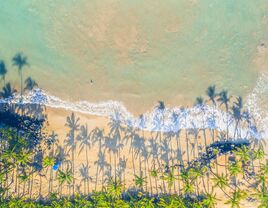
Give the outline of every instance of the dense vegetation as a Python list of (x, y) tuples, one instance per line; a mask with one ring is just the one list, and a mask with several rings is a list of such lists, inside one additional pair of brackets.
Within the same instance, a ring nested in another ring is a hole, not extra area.
[[(31, 105), (16, 104), (5, 102), (0, 106), (0, 207), (149, 207), (214, 207), (218, 203), (225, 203), (233, 207), (239, 207), (241, 203), (255, 202), (259, 207), (268, 207), (268, 165), (265, 160), (263, 140), (250, 136), (246, 140), (233, 139), (241, 137), (240, 126), (246, 127), (257, 132), (254, 120), (244, 108), (241, 97), (231, 99), (226, 91), (217, 93), (214, 85), (207, 89), (208, 100), (204, 101), (200, 96), (194, 105), (202, 109), (208, 104), (214, 108), (223, 106), (226, 112), (226, 129), (217, 136), (217, 127), (212, 127), (214, 115), (212, 115), (207, 129), (201, 129), (194, 126), (190, 129), (175, 128), (171, 131), (165, 132), (161, 131), (165, 125), (164, 120), (164, 112), (166, 108), (164, 102), (160, 101), (156, 108), (157, 113), (155, 131), (148, 137), (142, 128), (134, 129), (132, 125), (127, 125), (121, 122), (118, 112), (110, 118), (108, 134), (97, 127), (90, 132), (87, 125), (81, 125), (79, 119), (72, 113), (66, 120), (66, 128), (69, 130), (63, 147), (54, 131), (49, 135), (45, 128), (47, 124), (45, 111), (45, 107), (37, 104)], [(26, 88), (23, 88), (23, 69), (29, 65), (26, 57), (18, 53), (12, 60), (14, 65), (18, 68), (21, 80), (20, 96), (22, 100), (24, 91), (31, 90), (37, 86), (36, 82), (29, 77), (25, 81)], [(1, 99), (9, 99), (16, 91), (9, 83), (5, 83), (6, 68), (5, 63), (0, 61), (0, 74), (3, 79), (3, 88), (0, 94)], [(127, 187), (126, 172), (127, 159), (123, 153), (123, 148), (128, 148), (131, 161), (139, 161), (132, 164), (133, 176), (133, 183)], [(97, 161), (94, 162), (96, 173), (90, 175), (89, 171), (93, 168), (89, 164), (90, 152), (94, 147), (98, 149)], [(85, 153), (85, 161), (79, 169), (81, 179), (77, 179), (77, 171), (76, 156)], [(174, 126), (183, 125), (183, 117), (178, 122), (180, 115), (174, 114)], [(230, 122), (235, 122), (236, 129), (230, 137)], [(223, 202), (216, 198), (220, 192), (224, 195)], [(140, 126), (144, 126), (144, 120), (141, 114), (140, 119)], [(219, 163), (223, 158), (225, 163)], [(184, 139), (187, 141), (182, 145)]]

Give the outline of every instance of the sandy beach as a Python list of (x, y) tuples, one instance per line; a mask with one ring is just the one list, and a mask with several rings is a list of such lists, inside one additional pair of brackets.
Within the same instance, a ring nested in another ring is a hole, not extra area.
[[(137, 131), (125, 133), (122, 128), (120, 131), (122, 147), (114, 148), (111, 142), (110, 150), (107, 141), (111, 140), (113, 134), (108, 124), (109, 119), (104, 117), (86, 115), (75, 113), (75, 118), (79, 118), (79, 122), (80, 127), (74, 132), (75, 142), (74, 167), (75, 175), (74, 177), (76, 186), (75, 189), (78, 193), (86, 194), (101, 189), (107, 183), (108, 179), (116, 174), (118, 178), (122, 181), (126, 190), (135, 186), (134, 179), (136, 175), (142, 175), (147, 181), (142, 189), (155, 193), (180, 193), (177, 191), (183, 187), (179, 180), (175, 180), (174, 184), (170, 188), (166, 182), (162, 180), (160, 175), (156, 178), (151, 177), (149, 173), (153, 168), (164, 171), (166, 162), (170, 165), (174, 165), (179, 163), (176, 151), (178, 144), (182, 154), (182, 160), (185, 162), (198, 156), (198, 152), (204, 151), (204, 140), (201, 132), (196, 135), (181, 131), (179, 144), (175, 138), (165, 134), (157, 134), (157, 132), (147, 132)], [(72, 152), (70, 146), (66, 145), (67, 136), (70, 129), (65, 125), (67, 117), (72, 113), (61, 109), (55, 109), (47, 108), (46, 111), (49, 123), (45, 130), (49, 135), (53, 130), (58, 136), (58, 146), (65, 151), (65, 161), (60, 165), (59, 169), (65, 171), (72, 167)], [(36, 177), (33, 186), (34, 193), (37, 195), (47, 196), (49, 187), (52, 192), (60, 192), (66, 195), (71, 194), (71, 187), (66, 184), (60, 188), (57, 180), (56, 171), (48, 169), (42, 173), (45, 177), (40, 178)], [(81, 147), (77, 137), (80, 133), (80, 129), (81, 125), (88, 125), (89, 141), (90, 145), (86, 153), (86, 147), (80, 152)], [(218, 203), (218, 207), (229, 207), (223, 203), (226, 198), (221, 190), (214, 190), (217, 198), (222, 200)], [(152, 140), (157, 141), (160, 150), (157, 156), (153, 156), (153, 147), (149, 145)], [(199, 189), (194, 192), (203, 192), (204, 181), (199, 180)], [(225, 157), (222, 156), (217, 159), (217, 164), (225, 164)], [(208, 143), (212, 142), (212, 136), (211, 132), (206, 132)], [(224, 168), (218, 166), (219, 174), (224, 173)], [(47, 150), (43, 155), (51, 155), (51, 150)], [(141, 142), (134, 145), (131, 147), (131, 141)], [(247, 204), (247, 207), (255, 207), (256, 204)], [(146, 138), (141, 141), (136, 137), (139, 136)], [(55, 146), (54, 155), (57, 155), (57, 149)], [(212, 190), (212, 181), (209, 181), (209, 185)], [(186, 142), (186, 135), (189, 139), (189, 143)], [(187, 145), (190, 150), (188, 156), (187, 149)], [(218, 137), (216, 131), (214, 137)], [(103, 152), (103, 158), (99, 155)], [(202, 179), (207, 180), (205, 175)], [(162, 145), (159, 143), (161, 138)], [(141, 144), (145, 144), (145, 148)], [(168, 143), (162, 141), (169, 141)], [(86, 168), (87, 164), (89, 168)]]

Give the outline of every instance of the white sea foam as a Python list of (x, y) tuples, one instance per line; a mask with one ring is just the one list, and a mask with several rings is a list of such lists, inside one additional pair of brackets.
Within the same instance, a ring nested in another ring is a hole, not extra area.
[(200, 128), (217, 129), (220, 131), (224, 131), (227, 129), (226, 124), (228, 118), (228, 123), (229, 135), (236, 137), (248, 137), (267, 138), (268, 120), (268, 116), (267, 112), (259, 106), (262, 98), (262, 95), (268, 92), (268, 73), (263, 73), (259, 78), (255, 88), (252, 93), (247, 96), (245, 105), (250, 113), (254, 117), (257, 127), (252, 123), (246, 126), (240, 126), (235, 134), (235, 120), (232, 115), (227, 114), (218, 108), (208, 106), (185, 108), (180, 107), (170, 108), (163, 110), (154, 109), (143, 114), (143, 117), (134, 117), (121, 102), (114, 101), (110, 101), (98, 103), (92, 103), (85, 101), (74, 102), (62, 100), (59, 97), (53, 96), (41, 89), (36, 89), (24, 95), (22, 100), (19, 94), (15, 94), (12, 99), (4, 99), (0, 100), (1, 103), (41, 104), (53, 108), (59, 108), (85, 114), (109, 117), (115, 120), (122, 122), (123, 124), (130, 125), (136, 128), (152, 131), (175, 132), (181, 129), (193, 129)]
[[(268, 103), (266, 103), (268, 99), (268, 71), (264, 71), (259, 77), (256, 83), (256, 85), (252, 92), (247, 96), (246, 100), (246, 104), (245, 104), (249, 111), (251, 115), (255, 118), (257, 126), (259, 127), (262, 132), (264, 138), (268, 138)], [(265, 103), (262, 102), (264, 101)]]

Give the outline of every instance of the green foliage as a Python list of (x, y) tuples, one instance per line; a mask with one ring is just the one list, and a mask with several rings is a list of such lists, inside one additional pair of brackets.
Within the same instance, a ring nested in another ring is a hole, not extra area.
[(44, 158), (43, 163), (43, 167), (45, 168), (53, 166), (55, 162), (55, 158), (47, 156), (47, 157)]
[(239, 208), (240, 206), (240, 202), (247, 197), (247, 194), (245, 190), (236, 190), (238, 191), (234, 191), (232, 194), (230, 199), (226, 201), (225, 205), (226, 204), (230, 204), (232, 208)]
[(164, 181), (166, 181), (168, 185), (169, 188), (171, 188), (175, 182), (176, 178), (175, 176), (175, 172), (174, 169), (172, 169), (169, 171), (164, 173), (162, 177)]
[(153, 178), (157, 178), (158, 174), (157, 170), (152, 170), (151, 169), (150, 174)]
[(224, 189), (228, 186), (229, 182), (227, 175), (226, 177), (222, 172), (222, 175), (221, 176), (217, 175), (216, 174), (214, 178), (212, 178), (213, 183), (214, 181), (214, 186), (212, 187), (216, 188), (214, 187), (219, 187), (220, 189)]
[(267, 208), (268, 206), (268, 193), (266, 192), (267, 193), (262, 193), (258, 192), (255, 196), (257, 196), (258, 200), (259, 198), (260, 204), (258, 207), (261, 208)]
[(57, 178), (60, 184), (62, 185), (66, 182), (67, 184), (71, 184), (73, 179), (73, 177), (71, 171), (72, 170), (66, 170), (68, 171), (64, 172), (60, 170), (58, 170), (58, 174)]
[(240, 173), (242, 172), (242, 164), (238, 161), (231, 163), (228, 167), (228, 169), (230, 173), (231, 176), (236, 176)]
[(166, 208), (181, 207), (186, 207), (184, 201), (183, 203), (183, 199), (177, 196), (172, 196), (174, 197), (164, 197), (160, 198), (158, 205), (159, 207)]
[(136, 204), (136, 207), (153, 208), (155, 207), (155, 202), (154, 204), (155, 199), (154, 197), (150, 198), (145, 197), (133, 203)]
[(141, 190), (146, 182), (146, 177), (139, 176), (135, 175), (134, 181), (136, 186), (140, 188)]
[(251, 157), (250, 159), (250, 154), (248, 153), (250, 153), (249, 149), (245, 146), (240, 147), (242, 148), (238, 148), (238, 150), (236, 152), (236, 156), (240, 157), (239, 158), (239, 162), (240, 161), (243, 163), (248, 163), (246, 162), (250, 161)]
[(106, 189), (107, 193), (108, 196), (113, 199), (120, 199), (122, 194), (123, 188), (123, 187), (122, 183), (118, 180), (117, 179), (115, 180), (111, 180), (109, 181)]
[(203, 200), (202, 205), (204, 205), (206, 207), (210, 207), (212, 208), (216, 206), (217, 204), (218, 199), (216, 197), (216, 193), (213, 193), (209, 194), (209, 193), (205, 195), (205, 199)]
[(140, 197), (138, 196), (133, 196), (129, 199), (130, 198), (121, 198), (115, 199), (111, 201), (110, 196), (107, 192), (96, 192), (88, 197), (84, 197), (77, 194), (74, 198), (66, 197), (57, 199), (52, 197), (45, 200), (39, 201), (33, 201), (24, 199), (20, 199), (16, 198), (5, 201), (0, 202), (0, 208), (5, 208), (9, 207), (14, 208), (34, 208), (38, 207), (43, 208), (47, 207), (60, 208), (93, 208), (97, 207), (108, 208), (112, 207), (117, 208), (159, 208), (157, 207), (166, 208), (178, 208), (176, 207), (185, 208), (194, 208), (209, 207), (208, 205), (211, 200), (210, 198), (208, 201), (203, 200), (199, 200), (195, 198), (184, 198), (180, 196), (176, 195), (161, 196), (157, 198), (145, 196)]

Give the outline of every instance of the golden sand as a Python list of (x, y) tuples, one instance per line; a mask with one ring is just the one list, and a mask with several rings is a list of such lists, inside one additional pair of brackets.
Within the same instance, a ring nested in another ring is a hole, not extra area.
[[(130, 139), (128, 143), (121, 133), (124, 146), (119, 152), (114, 153), (104, 149), (104, 142), (105, 138), (101, 139), (101, 146), (97, 141), (94, 145), (90, 139), (91, 146), (88, 152), (88, 157), (87, 159), (85, 149), (79, 153), (80, 143), (77, 142), (74, 158), (75, 182), (75, 191), (84, 194), (92, 192), (95, 190), (101, 190), (107, 181), (108, 177), (107, 172), (111, 171), (112, 178), (115, 171), (123, 170), (121, 176), (125, 188), (135, 187), (134, 180), (134, 174), (138, 175), (142, 174), (146, 179), (147, 182), (143, 189), (154, 193), (177, 193), (182, 186), (182, 182), (176, 181), (172, 187), (168, 187), (168, 184), (162, 180), (160, 176), (156, 179), (149, 176), (149, 171), (154, 169), (154, 164), (158, 168), (158, 160), (160, 160), (162, 171), (165, 169), (162, 160), (166, 156), (173, 159), (169, 159), (169, 165), (179, 164), (175, 152), (170, 151), (167, 156), (163, 149), (155, 161), (151, 156), (147, 161), (134, 152), (139, 150), (138, 146), (133, 152), (130, 145)], [(48, 195), (49, 187), (53, 187), (50, 190), (55, 193), (60, 192), (66, 195), (72, 194), (71, 186), (65, 184), (60, 188), (55, 171), (48, 170), (41, 172), (45, 177), (39, 178), (37, 172), (34, 180), (32, 190), (32, 197), (41, 195), (45, 197)], [(45, 128), (48, 133), (54, 131), (58, 135), (59, 145), (66, 150), (70, 148), (66, 144), (66, 140), (69, 129), (65, 124), (67, 116), (71, 113), (64, 110), (47, 108), (46, 112), (48, 116), (49, 125)], [(103, 136), (109, 135), (108, 118), (97, 116), (93, 116), (76, 113), (75, 115), (79, 120), (79, 124), (83, 125), (87, 124), (90, 132), (97, 127), (103, 130)], [(201, 132), (196, 136), (188, 133), (189, 142), (188, 147), (197, 142), (198, 144), (190, 151), (189, 156), (190, 161), (197, 156), (197, 152), (204, 151), (204, 140)], [(179, 143), (183, 156), (183, 160), (187, 161), (188, 156), (186, 150), (187, 146), (186, 137), (186, 132), (182, 131), (180, 137)], [(156, 132), (137, 132), (137, 134), (145, 137), (145, 144), (149, 144), (150, 139), (158, 140), (161, 138), (162, 140), (167, 136), (162, 134), (156, 139)], [(112, 167), (105, 166), (103, 170), (95, 163), (98, 159), (98, 154), (100, 150), (105, 153), (105, 161)], [(217, 207), (230, 207), (224, 204), (227, 199), (221, 190), (215, 189), (216, 197), (221, 200)], [(73, 158), (70, 150), (65, 162), (59, 168), (65, 172), (68, 167), (71, 168), (71, 164), (69, 161)], [(86, 166), (87, 162), (89, 166), (89, 181), (83, 179), (80, 170), (82, 166)], [(171, 150), (175, 150), (178, 145), (177, 141), (174, 136), (168, 145)], [(204, 181), (198, 180), (200, 189), (195, 191), (198, 193), (203, 191), (203, 185), (207, 179), (204, 175)], [(244, 202), (242, 207), (256, 207), (256, 204), (252, 203)], [(218, 158), (218, 164), (225, 164), (225, 155)], [(206, 132), (207, 136), (207, 143), (211, 142), (212, 138), (211, 132)], [(125, 167), (119, 165), (119, 154), (121, 159), (125, 159)], [(219, 166), (218, 171), (219, 174), (224, 173), (225, 169)], [(51, 150), (46, 150), (45, 155), (51, 154)], [(210, 188), (210, 192), (212, 188), (212, 182), (209, 178)], [(75, 137), (79, 134), (78, 130)], [(22, 191), (23, 184), (20, 186)], [(200, 148), (196, 149), (199, 144)], [(217, 134), (215, 131), (215, 139)]]

